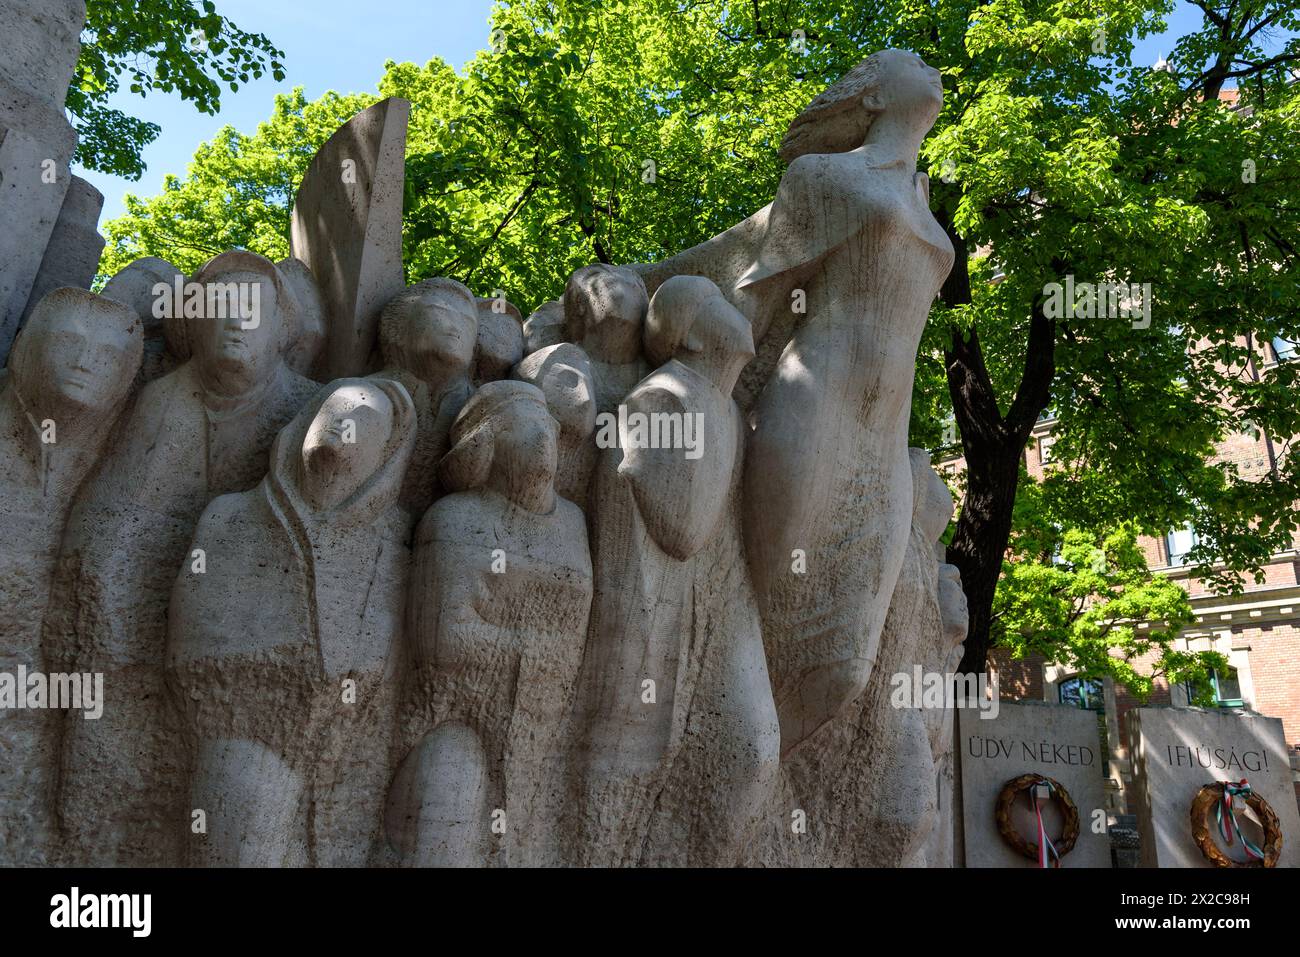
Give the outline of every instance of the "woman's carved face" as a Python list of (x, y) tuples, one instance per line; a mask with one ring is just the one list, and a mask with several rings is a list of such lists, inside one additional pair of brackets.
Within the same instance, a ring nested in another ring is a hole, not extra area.
[(864, 98), (864, 108), (876, 112), (899, 112), (925, 123), (927, 130), (937, 118), (944, 102), (941, 72), (926, 64), (922, 58), (910, 52), (899, 50), (886, 50), (878, 54), (881, 61), (881, 77), (876, 89)]
[(236, 387), (265, 382), (269, 379), (279, 361), (279, 334), (282, 317), (274, 285), (266, 276), (255, 272), (233, 271), (209, 276), (204, 283), (205, 316), (191, 321), (190, 330), (197, 330), (193, 340), (195, 357), (213, 381), (230, 383)]
[(407, 336), (407, 356), (417, 376), (429, 379), (443, 367), (467, 371), (473, 359), (477, 336), (478, 318), (476, 309), (461, 296), (445, 290), (435, 289), (411, 306)]

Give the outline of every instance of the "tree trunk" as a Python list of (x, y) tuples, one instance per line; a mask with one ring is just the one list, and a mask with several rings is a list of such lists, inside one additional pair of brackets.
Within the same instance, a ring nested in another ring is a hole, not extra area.
[[(1011, 531), (1012, 516), (1024, 448), (1042, 411), (1048, 406), (1054, 374), (1055, 322), (1043, 316), (1043, 299), (1039, 295), (1032, 305), (1025, 360), (1019, 387), (1006, 415), (1002, 415), (984, 360), (977, 328), (953, 328), (950, 347), (945, 352), (948, 385), (965, 457), (966, 492), (954, 537), (947, 550), (947, 561), (959, 569), (968, 604), (970, 620), (960, 672), (983, 673), (991, 640), (992, 605)], [(956, 253), (954, 268), (940, 294), (948, 306), (971, 303), (966, 242), (955, 233), (947, 216), (941, 212), (938, 217), (953, 243)], [(1057, 261), (1058, 272), (1065, 271), (1065, 264)]]

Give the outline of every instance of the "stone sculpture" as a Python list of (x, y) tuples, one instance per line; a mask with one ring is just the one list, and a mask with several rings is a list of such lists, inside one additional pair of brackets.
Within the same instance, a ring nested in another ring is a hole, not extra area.
[(280, 273), (271, 262), (251, 253), (235, 252), (215, 257), (193, 279), (200, 287), (218, 292), (204, 318), (187, 320), (193, 357), (173, 372), (145, 386), (94, 475), (75, 502), (64, 539), (43, 641), (48, 657), (62, 671), (102, 672), (110, 701), (99, 721), (65, 720), (59, 801), (71, 852), (98, 863), (144, 864), (175, 859), (173, 822), (182, 796), (177, 721), (162, 687), (167, 597), (200, 513), (215, 495), (252, 488), (264, 473), (266, 456), (274, 437), (318, 387), (283, 365), (296, 304)]
[(596, 420), (595, 385), (590, 363), (585, 353), (578, 347), (568, 343), (561, 343), (530, 354), (513, 369), (513, 378), (536, 386), (543, 392), (548, 407), (559, 424), (556, 490), (561, 496), (586, 510), (590, 480), (597, 453), (594, 437)]
[(745, 490), (746, 542), (763, 617), (764, 635), (786, 753), (795, 748), (866, 688), (890, 596), (902, 565), (912, 507), (906, 441), (916, 351), (928, 311), (953, 262), (952, 244), (928, 208), (928, 178), (916, 170), (917, 150), (943, 104), (939, 72), (906, 51), (886, 50), (869, 57), (819, 96), (795, 119), (780, 148), (789, 166), (772, 204), (720, 236), (642, 272), (650, 288), (679, 272), (709, 276), (751, 321), (757, 342), (771, 329), (783, 333), (801, 319), (755, 401)]
[(94, 186), (80, 177), (72, 175), (56, 221), (48, 241), (40, 267), (34, 279), (26, 308), (19, 323), (25, 324), (38, 303), (52, 290), (64, 287), (90, 289), (105, 242), (96, 229), (105, 197)]
[(7, 357), (21, 319), (29, 310), (33, 289), (72, 180), (69, 167), (78, 139), (63, 109), (80, 50), (79, 37), (86, 18), (85, 0), (53, 0), (35, 5), (27, 0), (0, 0), (0, 113), (0, 180), (5, 186), (0, 197), (0, 283), (0, 361)]
[(478, 299), (479, 317), (472, 379), (475, 385), (507, 378), (511, 370), (524, 356), (524, 340), (521, 315), (517, 307), (501, 298)]
[(554, 493), (558, 428), (539, 389), (523, 382), (503, 381), (482, 385), (462, 410), (453, 429), (451, 448), (439, 467), (443, 483), (452, 493), (436, 501), (417, 529), (409, 618), (418, 672), (405, 734), (412, 744), (395, 781), (387, 812), (387, 834), (401, 864), (473, 866), (546, 863), (556, 858), (558, 789), (562, 780), (560, 731), (576, 684), (587, 629), (592, 580), (584, 518), (579, 508)]
[(926, 867), (931, 855), (952, 855), (951, 707), (922, 707), (923, 702), (898, 699), (899, 677), (910, 691), (915, 667), (931, 675), (956, 664), (951, 655), (964, 639), (967, 621), (964, 599), (954, 602), (946, 584), (957, 569), (941, 563), (934, 550), (952, 514), (952, 499), (921, 449), (911, 449), (914, 508), (904, 567), (893, 593), (876, 664), (866, 689), (838, 716), (813, 734), (805, 745), (782, 761), (781, 780), (750, 863), (785, 866)]
[(477, 342), (480, 311), (471, 290), (454, 280), (439, 278), (424, 281), (404, 290), (384, 307), (380, 322), (380, 344), (384, 368), (378, 375), (401, 382), (414, 400), (419, 425), (415, 448), (404, 480), (400, 500), (418, 519), (441, 492), (436, 471), (439, 461), (446, 452), (451, 425), (472, 392), (470, 375)]
[(317, 378), (326, 344), (325, 304), (322, 293), (309, 267), (300, 260), (290, 257), (277, 263), (277, 269), (290, 288), (298, 304), (295, 317), (297, 322), (285, 354), (285, 363), (290, 369), (307, 378)]
[(592, 510), (595, 592), (583, 681), (579, 734), (584, 736), (575, 764), (581, 781), (579, 853), (589, 855), (583, 863), (735, 864), (776, 776), (778, 737), (755, 600), (744, 570), (737, 510), (745, 428), (730, 393), (742, 368), (754, 355), (749, 324), (708, 279), (678, 276), (660, 287), (650, 308), (645, 331), (646, 356), (658, 368), (623, 399), (629, 414), (657, 415), (699, 430), (697, 443), (650, 447), (630, 429), (620, 432), (618, 446), (601, 451), (594, 480)]
[[(81, 290), (63, 287), (44, 297), (19, 335), (10, 358), (9, 375), (0, 391), (0, 514), (5, 533), (0, 555), (0, 672), (17, 675), (19, 667), (34, 675), (46, 673), (39, 640), (59, 543), (73, 495), (92, 466), (123, 405), (140, 359), (143, 339), (140, 321), (124, 306)], [(56, 762), (51, 710), (18, 710), (0, 709), (0, 751), (4, 752), (5, 771), (0, 780), (0, 866), (47, 863), (51, 844), (51, 789)]]
[(524, 344), (524, 354), (528, 355), (548, 346), (558, 344), (565, 340), (565, 327), (564, 304), (562, 299), (545, 302), (535, 310), (523, 324)]
[(130, 307), (144, 326), (144, 356), (136, 384), (137, 388), (171, 371), (188, 358), (188, 339), (177, 335), (183, 328), (184, 316), (168, 319), (158, 305), (168, 290), (175, 290), (178, 279), (184, 285), (185, 277), (178, 268), (158, 257), (144, 257), (134, 261), (110, 278), (101, 291), (101, 295)]
[(319, 280), (329, 336), (318, 372), (324, 380), (370, 372), (381, 308), (403, 287), (402, 222), (405, 141), (411, 103), (391, 96), (364, 110), (343, 126), (319, 149), (301, 183), (291, 213), (291, 252)]
[(596, 384), (598, 412), (613, 412), (624, 397), (650, 370), (641, 352), (643, 329), (648, 306), (648, 296), (643, 282), (633, 269), (596, 264), (576, 270), (568, 279), (563, 298), (565, 339), (580, 346), (588, 354)]
[[(276, 265), (247, 251), (221, 254), (188, 279), (161, 259), (138, 260), (109, 281), (102, 296), (60, 288), (31, 311), (0, 394), (0, 512), (14, 532), (1, 549), (0, 665), (103, 675), (103, 717), (0, 718), (17, 773), (0, 782), (0, 863), (458, 866), (950, 865), (952, 853), (952, 712), (894, 705), (893, 675), (954, 668), (967, 622), (959, 578), (936, 550), (953, 505), (923, 452), (905, 446), (915, 357), (925, 316), (954, 253), (933, 215), (916, 153), (943, 100), (937, 73), (911, 54), (891, 49), (871, 56), (810, 104), (781, 144), (788, 167), (774, 202), (728, 231), (657, 265), (585, 265), (526, 320), (500, 296), (482, 299), (450, 277), (404, 285), (401, 256), (402, 156), (409, 103), (386, 99), (349, 121), (319, 150), (295, 198), (291, 256)], [(33, 157), (73, 143), (42, 104), (65, 76), (42, 66), (37, 19), (0, 0), (22, 55), (0, 62), (0, 174), (15, 190), (0, 200), (0, 221), (34, 223), (44, 250), (68, 188), (33, 194)], [(1, 230), (0, 340), (23, 312), (41, 257), (7, 243)], [(81, 5), (68, 2), (50, 42), (71, 54)], [(47, 418), (57, 427), (57, 444), (40, 442)], [(14, 73), (26, 55), (36, 76)]]
[(168, 627), (168, 673), (185, 712), (194, 764), (190, 790), (191, 813), (203, 811), (207, 833), (188, 835), (190, 862), (211, 865), (365, 865), (377, 840), (389, 770), (386, 744), (394, 729), (409, 548), (410, 517), (397, 503), (401, 479), (415, 444), (416, 408), (400, 383), (379, 378), (337, 380), (325, 388), (278, 434), (269, 473), (255, 490), (216, 497), (202, 513), (189, 550), (205, 554), (204, 567), (183, 564), (172, 591)]

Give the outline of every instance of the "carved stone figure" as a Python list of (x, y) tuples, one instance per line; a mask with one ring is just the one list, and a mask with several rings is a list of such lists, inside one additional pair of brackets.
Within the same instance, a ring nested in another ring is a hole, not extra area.
[[(966, 626), (964, 601), (954, 603), (946, 582), (953, 567), (941, 564), (934, 549), (952, 514), (952, 498), (930, 465), (928, 453), (916, 448), (910, 451), (915, 500), (906, 560), (891, 600), (876, 664), (867, 687), (841, 714), (817, 730), (802, 747), (782, 761), (782, 779), (748, 863), (784, 866), (840, 866), (873, 867), (925, 866), (933, 855), (935, 867), (951, 865), (951, 709), (913, 698), (917, 667), (926, 682), (936, 673), (949, 673), (954, 645), (959, 648)], [(949, 850), (948, 860), (941, 860), (945, 845)]]
[(524, 357), (524, 341), (521, 315), (517, 307), (502, 298), (478, 298), (479, 315), (476, 347), (471, 381), (477, 386), (487, 382), (508, 378), (511, 369)]
[(327, 336), (324, 298), (320, 288), (309, 267), (300, 260), (290, 257), (277, 263), (277, 269), (291, 290), (298, 305), (295, 311), (296, 324), (285, 352), (285, 363), (290, 369), (307, 378), (316, 378), (323, 359)]
[(648, 298), (644, 283), (633, 269), (595, 263), (577, 270), (569, 278), (563, 296), (566, 339), (582, 348), (589, 357), (596, 384), (598, 412), (613, 412), (627, 394), (650, 370), (641, 352), (644, 325), (648, 306)]
[(554, 300), (541, 304), (523, 324), (524, 344), (524, 354), (528, 355), (548, 346), (558, 344), (565, 340), (565, 321), (563, 300)]
[[(754, 596), (745, 569), (740, 533), (739, 501), (745, 427), (730, 393), (742, 368), (754, 356), (749, 324), (706, 278), (676, 277), (660, 287), (650, 307), (645, 336), (646, 355), (658, 368), (625, 397), (628, 427), (620, 430), (617, 446), (599, 453), (591, 508), (595, 591), (577, 726), (578, 824), (570, 843), (581, 864), (735, 865), (776, 778), (779, 739)], [(681, 425), (678, 442), (650, 441), (637, 422)]]
[[(93, 464), (124, 403), (141, 356), (143, 335), (138, 317), (119, 304), (79, 289), (62, 288), (45, 295), (19, 334), (10, 357), (8, 375), (0, 393), (0, 524), (5, 530), (0, 555), (0, 672), (16, 676), (20, 667), (30, 674), (48, 674), (40, 648), (40, 633), (60, 538), (73, 496)], [(9, 701), (0, 711), (0, 750), (4, 755), (4, 772), (0, 777), (0, 866), (45, 864), (49, 861), (53, 772), (57, 764), (53, 738), (53, 711), (19, 710)], [(27, 696), (26, 682), (14, 692)]]
[(469, 289), (452, 279), (436, 278), (420, 282), (399, 293), (383, 310), (380, 321), (380, 343), (385, 369), (376, 375), (400, 381), (414, 400), (419, 425), (415, 448), (399, 499), (418, 519), (442, 491), (437, 475), (437, 463), (446, 452), (451, 425), (472, 392), (470, 374), (478, 336), (479, 311), (477, 301)]
[(195, 757), (190, 789), (191, 810), (205, 812), (206, 834), (188, 834), (190, 863), (209, 865), (365, 865), (377, 841), (388, 774), (387, 743), (393, 731), (409, 549), (410, 516), (396, 502), (415, 439), (417, 415), (403, 386), (387, 379), (342, 379), (328, 385), (281, 431), (271, 454), (271, 470), (255, 490), (217, 497), (203, 512), (190, 547), (206, 556), (203, 568), (184, 562), (172, 592), (168, 633), (169, 676), (183, 705)]
[(144, 356), (135, 387), (139, 387), (171, 371), (188, 357), (188, 342), (176, 344), (168, 333), (179, 328), (184, 316), (169, 323), (158, 307), (163, 287), (169, 290), (175, 289), (177, 279), (184, 283), (186, 278), (178, 268), (158, 257), (144, 257), (134, 261), (110, 278), (101, 291), (101, 295), (130, 307), (142, 322), (144, 331)]
[(275, 265), (253, 253), (235, 252), (215, 257), (193, 279), (212, 294), (206, 318), (187, 320), (193, 358), (169, 374), (145, 386), (94, 475), (75, 502), (65, 535), (42, 643), (49, 658), (63, 671), (103, 672), (108, 701), (101, 720), (65, 720), (59, 810), (73, 858), (103, 864), (146, 864), (177, 859), (174, 826), (183, 796), (177, 719), (162, 687), (166, 603), (199, 514), (215, 495), (252, 488), (264, 473), (266, 456), (274, 437), (318, 387), (286, 367), (282, 359), (296, 304)]
[(598, 453), (593, 438), (596, 424), (595, 387), (589, 359), (580, 348), (567, 342), (544, 348), (527, 356), (514, 369), (513, 378), (534, 385), (542, 390), (551, 413), (559, 424), (556, 490), (564, 498), (586, 509), (591, 475)]
[(500, 381), (481, 386), (454, 423), (451, 449), (440, 466), (443, 484), (453, 492), (435, 502), (418, 527), (409, 619), (419, 670), (406, 737), (412, 744), (390, 794), (386, 832), (402, 864), (471, 866), (545, 863), (556, 858), (555, 812), (562, 775), (560, 729), (571, 703), (586, 638), (592, 584), (585, 523), (581, 510), (554, 493), (557, 426), (539, 389), (522, 382)]
[(780, 150), (789, 166), (773, 203), (727, 232), (642, 273), (651, 289), (671, 274), (694, 273), (713, 278), (753, 325), (756, 342), (771, 329), (780, 358), (757, 363), (765, 386), (755, 402), (745, 489), (746, 545), (763, 616), (764, 636), (781, 723), (783, 752), (795, 748), (866, 688), (890, 596), (902, 565), (912, 508), (906, 442), (916, 352), (928, 310), (953, 262), (953, 246), (928, 208), (928, 178), (915, 170), (918, 148), (943, 104), (939, 73), (910, 52), (888, 49), (869, 57), (815, 99), (793, 122)]
[[(903, 50), (877, 52), (820, 95), (793, 122), (780, 148), (787, 167), (774, 202), (720, 235), (655, 265), (585, 265), (530, 316), (445, 277), (404, 286), (401, 226), (407, 101), (384, 99), (344, 124), (316, 154), (291, 210), (292, 256), (277, 264), (248, 252), (223, 253), (188, 279), (162, 259), (139, 259), (110, 280), (102, 296), (61, 288), (30, 309), (28, 290), (70, 264), (84, 274), (94, 244), (91, 194), (66, 186), (75, 137), (61, 110), (84, 14), (82, 0), (57, 0), (46, 14), (1, 0), (0, 138), (0, 353), (21, 316), (30, 315), (0, 389), (0, 767), (0, 864), (498, 866), (951, 865), (953, 845), (953, 711), (896, 697), (898, 675), (952, 671), (968, 624), (959, 578), (938, 545), (953, 501), (922, 451), (906, 449), (916, 350), (929, 308), (952, 263), (953, 248), (931, 211), (916, 155), (943, 102), (938, 72)], [(2, 707), (10, 672), (102, 675), (102, 715)], [(62, 239), (46, 249), (61, 208)]]

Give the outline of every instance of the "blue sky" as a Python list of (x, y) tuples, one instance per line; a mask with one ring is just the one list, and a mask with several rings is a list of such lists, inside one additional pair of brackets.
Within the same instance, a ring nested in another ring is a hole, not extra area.
[(217, 0), (218, 11), (246, 31), (264, 34), (285, 53), (286, 79), (278, 84), (268, 75), (232, 93), (224, 89), (218, 116), (203, 115), (176, 95), (152, 94), (145, 98), (120, 91), (110, 105), (162, 127), (161, 135), (142, 154), (148, 169), (138, 182), (75, 168), (105, 195), (101, 224), (124, 213), (123, 198), (129, 191), (146, 197), (159, 193), (165, 173), (182, 175), (198, 146), (227, 124), (249, 133), (270, 115), (273, 96), (301, 84), (311, 100), (332, 89), (344, 92), (375, 92), (386, 60), (424, 63), (436, 56), (458, 68), (489, 44), (488, 18), (492, 0)]
[[(183, 175), (197, 147), (227, 124), (249, 133), (270, 114), (273, 95), (303, 85), (310, 100), (331, 89), (343, 92), (375, 92), (386, 59), (424, 63), (436, 56), (458, 68), (489, 44), (488, 18), (492, 0), (218, 0), (218, 10), (245, 31), (263, 33), (285, 53), (286, 79), (278, 84), (267, 75), (233, 93), (223, 90), (221, 111), (216, 117), (202, 114), (175, 95), (153, 94), (145, 98), (120, 91), (110, 104), (129, 114), (159, 124), (163, 132), (144, 152), (147, 172), (137, 181), (76, 169), (105, 195), (101, 224), (124, 213), (123, 198), (129, 191), (146, 197), (159, 193), (165, 173)], [(1170, 21), (1170, 35), (1139, 43), (1134, 62), (1150, 64), (1171, 50), (1173, 39), (1198, 23), (1199, 11), (1185, 2), (1179, 4)]]

